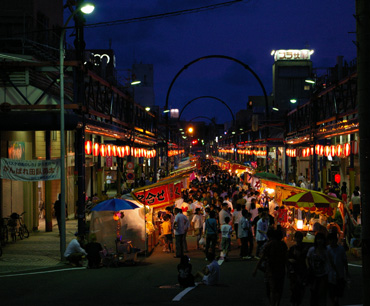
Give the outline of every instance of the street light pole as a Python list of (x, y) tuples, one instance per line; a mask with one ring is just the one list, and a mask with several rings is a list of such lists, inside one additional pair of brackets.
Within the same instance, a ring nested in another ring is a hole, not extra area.
[[(66, 219), (65, 204), (65, 138), (64, 103), (64, 43), (64, 39), (68, 23), (69, 23), (73, 16), (74, 16), (80, 11), (86, 14), (88, 14), (92, 12), (94, 8), (91, 4), (87, 4), (82, 7), (77, 7), (71, 14), (66, 21), (62, 29), (60, 37), (59, 53), (60, 57), (60, 64), (59, 68), (60, 76), (60, 156), (61, 178), (60, 176), (61, 184), (61, 195), (60, 199), (61, 203), (60, 238), (60, 250), (61, 260), (64, 261), (64, 254), (66, 247), (66, 228), (65, 223)], [(89, 10), (82, 10), (86, 8), (89, 8)]]

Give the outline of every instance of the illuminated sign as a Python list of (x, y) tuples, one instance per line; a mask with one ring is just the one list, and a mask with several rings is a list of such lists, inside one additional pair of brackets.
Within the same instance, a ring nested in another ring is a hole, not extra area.
[(290, 49), (286, 50), (280, 50), (272, 51), (270, 54), (274, 56), (274, 60), (276, 61), (283, 60), (310, 60), (310, 56), (315, 52), (312, 50), (305, 49), (299, 50), (293, 49)]

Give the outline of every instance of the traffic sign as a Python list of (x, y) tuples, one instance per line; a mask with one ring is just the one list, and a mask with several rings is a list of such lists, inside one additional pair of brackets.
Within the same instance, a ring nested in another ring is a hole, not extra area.
[(132, 162), (127, 162), (126, 167), (127, 169), (132, 170), (134, 169), (134, 163)]
[(128, 172), (126, 175), (127, 181), (133, 181), (135, 177), (135, 174), (132, 172)]

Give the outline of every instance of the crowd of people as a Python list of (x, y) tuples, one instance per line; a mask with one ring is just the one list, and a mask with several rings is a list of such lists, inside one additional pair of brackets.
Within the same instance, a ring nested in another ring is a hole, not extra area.
[[(327, 293), (333, 305), (337, 305), (349, 276), (345, 250), (338, 242), (338, 233), (334, 230), (327, 235), (319, 232), (315, 237), (315, 244), (309, 248), (302, 243), (303, 237), (302, 233), (297, 231), (294, 238), (296, 243), (289, 248), (284, 239), (285, 233), (278, 221), (277, 214), (278, 206), (273, 198), (252, 188), (236, 175), (220, 169), (208, 160), (203, 160), (201, 169), (197, 171), (196, 177), (191, 183), (188, 189), (183, 191), (181, 199), (177, 200), (173, 207), (167, 207), (165, 213), (161, 217), (163, 221), (161, 237), (164, 241), (164, 252), (175, 252), (174, 257), (181, 259), (178, 267), (180, 284), (185, 287), (193, 285), (195, 279), (199, 278), (208, 285), (206, 275), (198, 272), (193, 276), (189, 267), (189, 258), (184, 253), (189, 252), (186, 241), (188, 235), (196, 236), (196, 248), (204, 250), (206, 260), (210, 260), (213, 265), (217, 264), (216, 258), (227, 261), (232, 241), (239, 250), (240, 259), (248, 261), (258, 259), (253, 276), (260, 270), (264, 272), (267, 295), (271, 305), (279, 305), (284, 285), (285, 275), (290, 280), (291, 296), (291, 305), (300, 305), (302, 301), (305, 290), (310, 287), (311, 295), (311, 305), (324, 305)], [(174, 251), (171, 237), (175, 237), (175, 249)], [(204, 270), (212, 270), (213, 266)]]

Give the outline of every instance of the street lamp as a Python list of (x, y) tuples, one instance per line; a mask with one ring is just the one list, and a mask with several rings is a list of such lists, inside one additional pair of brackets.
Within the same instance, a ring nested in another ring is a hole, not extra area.
[(65, 218), (66, 217), (65, 212), (65, 139), (64, 132), (65, 134), (64, 111), (64, 50), (63, 45), (67, 26), (72, 17), (76, 15), (80, 11), (85, 14), (91, 14), (95, 7), (91, 4), (86, 3), (82, 6), (76, 8), (71, 14), (66, 21), (62, 29), (60, 37), (59, 53), (60, 55), (60, 120), (60, 142), (61, 182), (61, 213), (60, 236), (60, 244), (61, 260), (65, 259), (64, 258), (64, 252), (66, 248)]

